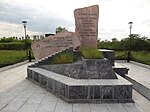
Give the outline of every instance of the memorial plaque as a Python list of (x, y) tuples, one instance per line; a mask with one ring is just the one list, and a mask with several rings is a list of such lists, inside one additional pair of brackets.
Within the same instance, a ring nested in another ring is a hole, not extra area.
[(49, 36), (41, 40), (34, 42), (31, 46), (36, 60), (38, 60), (48, 56), (54, 53), (61, 51), (63, 49), (70, 48), (68, 47), (73, 47), (74, 49), (80, 46), (80, 43), (78, 39), (73, 32), (63, 31), (65, 32), (61, 32), (53, 36)]
[(74, 12), (75, 19), (75, 23), (76, 27), (75, 32), (79, 39), (82, 47), (95, 47), (95, 48), (97, 47), (97, 43), (98, 29), (98, 23), (99, 13), (99, 9), (98, 5), (95, 5), (91, 6), (83, 8), (76, 9)]

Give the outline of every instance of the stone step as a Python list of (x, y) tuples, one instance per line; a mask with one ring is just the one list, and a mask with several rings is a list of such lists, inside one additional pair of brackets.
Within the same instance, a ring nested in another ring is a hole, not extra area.
[(28, 71), (27, 79), (28, 79), (44, 87), (67, 102), (80, 103), (111, 103), (129, 103), (133, 102), (132, 97), (132, 86), (133, 86), (130, 82), (118, 75), (117, 74), (118, 79), (76, 79), (65, 76), (49, 71), (39, 68), (33, 67), (35, 68), (30, 68), (28, 67), (27, 73)]
[(58, 53), (66, 52), (70, 50), (71, 48), (70, 46), (69, 48), (61, 49), (61, 50), (50, 55), (46, 57), (41, 59), (42, 60), (38, 60), (35, 64), (31, 65), (34, 66), (32, 67), (44, 64), (49, 64), (51, 60), (52, 59), (58, 55), (60, 54)]
[(147, 87), (144, 83), (143, 85), (143, 82), (140, 82), (134, 79), (129, 76), (124, 77), (133, 84), (133, 88), (141, 94), (146, 98), (149, 100), (150, 100), (150, 89), (148, 85)]
[(136, 62), (132, 61), (130, 63), (126, 63), (122, 60), (123, 61), (117, 60), (117, 63), (115, 63), (116, 67), (129, 68), (129, 72), (128, 75), (125, 75), (125, 78), (133, 84), (133, 88), (146, 98), (149, 100), (150, 100), (150, 76), (149, 78), (150, 72), (150, 66)]

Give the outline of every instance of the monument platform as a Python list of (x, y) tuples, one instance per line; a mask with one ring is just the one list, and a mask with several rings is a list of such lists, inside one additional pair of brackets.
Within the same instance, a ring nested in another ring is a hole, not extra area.
[[(149, 112), (150, 108), (150, 101), (133, 89), (133, 99), (136, 103), (110, 103), (98, 104), (88, 103), (84, 104), (80, 103), (69, 103), (65, 102), (58, 97), (57, 97), (50, 92), (40, 86), (25, 79), (27, 75), (26, 71), (27, 67), (27, 65), (31, 65), (33, 62), (32, 63), (28, 63), (15, 67), (10, 66), (10, 68), (2, 72), (1, 69), (4, 69), (0, 67), (0, 110), (2, 112), (61, 112), (102, 112)], [(137, 77), (135, 77), (135, 81), (140, 75), (142, 78), (144, 73), (144, 77), (148, 73), (150, 73), (150, 70), (140, 67), (139, 71), (136, 73)], [(139, 68), (135, 65), (130, 63), (131, 64), (125, 63), (120, 63), (125, 66), (130, 67), (129, 65), (131, 65), (131, 72)], [(143, 82), (149, 82), (149, 79), (147, 78), (143, 78)]]
[(28, 67), (28, 74), (27, 79), (28, 79), (38, 84), (47, 89), (67, 102), (78, 103), (122, 103), (129, 103), (133, 102), (132, 97), (132, 86), (133, 86), (130, 82), (118, 75), (117, 74), (118, 79), (76, 79), (62, 75), (49, 71), (39, 68), (33, 67), (35, 68), (30, 67), (29, 69)]

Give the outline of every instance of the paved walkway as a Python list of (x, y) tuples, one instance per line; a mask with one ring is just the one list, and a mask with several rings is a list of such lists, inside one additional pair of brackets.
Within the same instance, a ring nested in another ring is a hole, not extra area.
[(63, 101), (49, 92), (37, 85), (25, 79), (26, 77), (26, 72), (27, 64), (25, 64), (18, 67), (13, 68), (6, 71), (0, 72), (0, 112), (149, 112), (150, 110), (150, 101), (149, 101), (142, 96), (137, 92), (133, 90), (133, 98), (135, 102), (136, 103), (126, 103), (122, 104), (120, 103), (114, 104), (108, 103), (110, 104), (87, 104), (79, 104), (67, 103)]
[(131, 63), (115, 63), (117, 67), (117, 65), (119, 65), (129, 68), (129, 72), (127, 76), (139, 82), (139, 83), (143, 83), (141, 84), (147, 87), (150, 88), (150, 69), (142, 67), (143, 66), (139, 66)]

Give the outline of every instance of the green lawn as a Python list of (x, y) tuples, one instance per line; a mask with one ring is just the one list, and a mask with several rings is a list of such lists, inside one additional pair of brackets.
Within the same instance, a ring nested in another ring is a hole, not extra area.
[[(15, 63), (27, 60), (26, 51), (24, 50), (17, 50), (19, 51), (13, 50), (0, 50), (0, 68), (4, 66), (10, 65)], [(135, 61), (149, 65), (150, 65), (150, 52), (142, 51), (133, 51), (131, 52), (132, 56), (132, 60)], [(115, 57), (118, 61), (118, 59), (122, 60), (124, 60), (122, 59), (127, 60), (127, 51), (115, 51)]]
[(27, 59), (26, 52), (25, 50), (17, 50), (19, 51), (11, 50), (0, 50), (0, 67), (1, 67), (13, 64), (18, 62), (25, 61)]
[[(134, 61), (149, 65), (150, 65), (150, 52), (144, 51), (131, 51), (132, 59)], [(123, 60), (121, 59), (126, 60), (127, 60), (127, 51), (115, 51), (115, 58), (118, 60)]]

